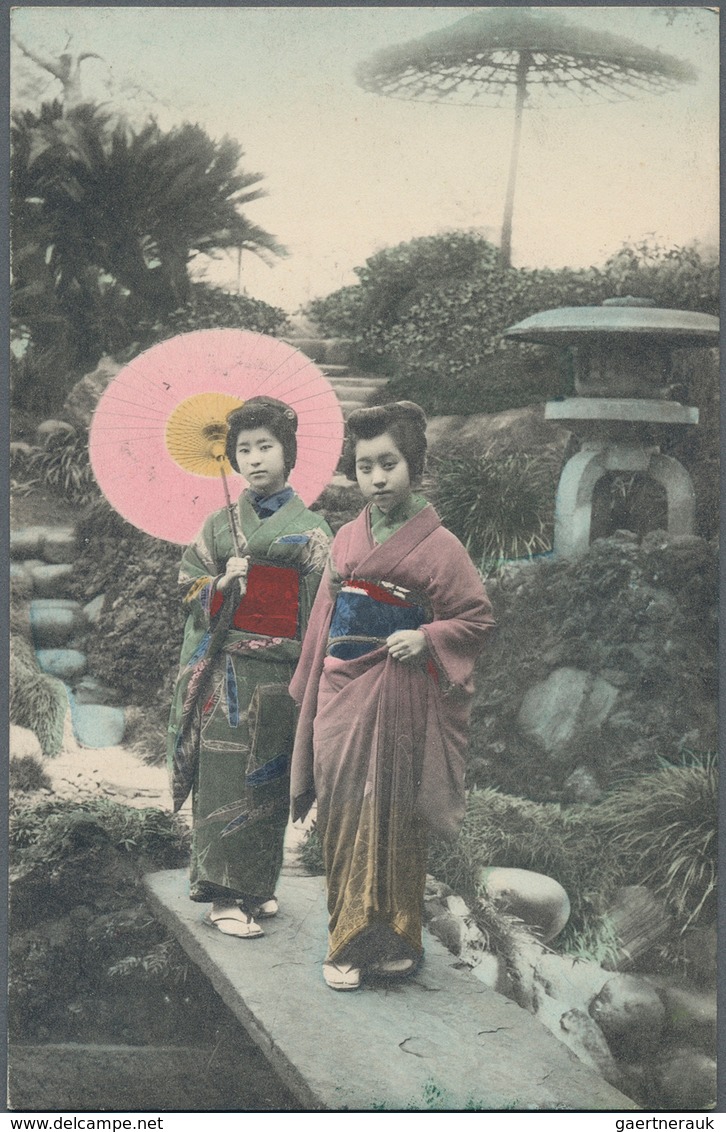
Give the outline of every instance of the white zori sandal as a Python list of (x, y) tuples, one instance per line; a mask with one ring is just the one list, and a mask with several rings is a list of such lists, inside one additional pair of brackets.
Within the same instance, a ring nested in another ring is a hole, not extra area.
[(361, 986), (362, 973), (360, 969), (348, 964), (325, 961), (322, 967), (323, 978), (328, 987), (337, 991), (356, 990)]
[(216, 929), (224, 934), (241, 938), (258, 938), (264, 935), (263, 929), (255, 921), (251, 915), (245, 912), (236, 905), (231, 905), (215, 909), (214, 905), (204, 916), (202, 922), (208, 926)]

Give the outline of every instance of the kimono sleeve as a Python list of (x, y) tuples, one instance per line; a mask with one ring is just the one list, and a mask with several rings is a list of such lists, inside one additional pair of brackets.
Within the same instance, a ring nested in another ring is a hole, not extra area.
[(182, 601), (198, 627), (208, 627), (218, 612), (218, 607), (221, 603), (221, 595), (217, 591), (216, 586), (224, 571), (225, 563), (218, 558), (215, 535), (216, 515), (212, 515), (206, 521), (201, 531), (190, 545), (185, 550), (181, 561), (178, 579)]
[(431, 657), (449, 688), (458, 688), (467, 693), (473, 692), (472, 674), (475, 662), (495, 624), (490, 603), (480, 577), (467, 552), (458, 539), (443, 527), (428, 542), (427, 552), (431, 554), (429, 594), (433, 609), (433, 621), (420, 627), (426, 638)]

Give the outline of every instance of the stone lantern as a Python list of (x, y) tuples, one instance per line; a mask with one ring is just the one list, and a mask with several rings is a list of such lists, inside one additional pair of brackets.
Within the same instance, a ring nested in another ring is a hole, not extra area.
[(663, 435), (698, 422), (698, 410), (666, 398), (671, 379), (672, 350), (685, 347), (712, 347), (718, 344), (719, 322), (716, 317), (697, 312), (657, 308), (650, 300), (628, 297), (607, 300), (600, 306), (559, 308), (538, 313), (505, 330), (504, 335), (513, 339), (571, 348), (574, 359), (576, 396), (546, 403), (545, 419), (561, 421), (580, 439), (582, 448), (565, 463), (557, 489), (554, 536), (554, 553), (565, 556), (579, 556), (590, 544), (593, 492), (598, 481), (609, 472), (642, 473), (664, 487), (667, 506), (667, 529), (672, 534), (694, 534), (695, 495), (690, 475), (678, 460), (659, 451)]

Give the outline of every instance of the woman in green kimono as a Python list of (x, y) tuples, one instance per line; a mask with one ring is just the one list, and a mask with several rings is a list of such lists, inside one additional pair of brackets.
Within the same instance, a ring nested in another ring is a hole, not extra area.
[(169, 722), (168, 755), (175, 812), (192, 793), (193, 818), (190, 899), (211, 904), (204, 922), (226, 934), (252, 939), (264, 933), (256, 920), (277, 914), (275, 888), (282, 862), (284, 836), (288, 818), (289, 769), (295, 723), (294, 706), (287, 689), (300, 653), (302, 638), (328, 553), (331, 532), (324, 519), (308, 510), (286, 481), (296, 459), (296, 415), (290, 407), (271, 398), (255, 397), (228, 416), (227, 458), (249, 483), (234, 510), (223, 509), (211, 515), (183, 556), (179, 577), (189, 612)]

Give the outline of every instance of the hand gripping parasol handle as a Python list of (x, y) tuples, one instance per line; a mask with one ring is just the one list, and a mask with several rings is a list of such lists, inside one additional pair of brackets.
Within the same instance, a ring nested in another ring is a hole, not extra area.
[(235, 554), (238, 558), (242, 556), (242, 552), (241, 545), (236, 523), (234, 504), (231, 499), (221, 457), (219, 464), (228, 513), (230, 530)]

